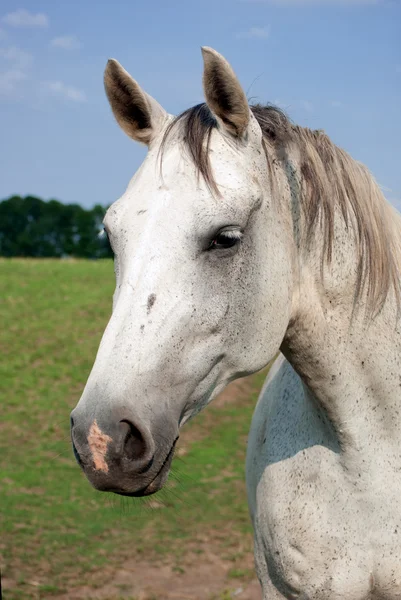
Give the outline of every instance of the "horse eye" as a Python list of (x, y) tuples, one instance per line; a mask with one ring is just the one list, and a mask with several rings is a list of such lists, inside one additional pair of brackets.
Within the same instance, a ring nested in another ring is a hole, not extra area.
[(238, 230), (229, 230), (218, 233), (216, 236), (211, 242), (208, 249), (210, 250), (223, 249), (227, 249), (235, 246), (240, 243), (242, 237), (242, 233)]

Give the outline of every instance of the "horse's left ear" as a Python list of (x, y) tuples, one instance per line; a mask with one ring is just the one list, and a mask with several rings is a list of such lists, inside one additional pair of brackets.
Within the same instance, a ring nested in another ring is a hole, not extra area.
[(250, 111), (248, 102), (245, 94), (232, 68), (225, 58), (213, 49), (208, 47), (202, 47), (202, 52), (204, 63), (203, 85), (206, 102), (212, 112), (220, 122), (222, 127), (229, 131), (234, 136), (240, 138), (244, 136), (250, 121)]

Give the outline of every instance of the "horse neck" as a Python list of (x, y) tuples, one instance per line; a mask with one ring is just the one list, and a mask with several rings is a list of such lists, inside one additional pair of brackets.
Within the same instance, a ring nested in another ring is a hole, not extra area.
[(322, 267), (323, 241), (316, 235), (316, 241), (307, 252), (299, 250), (297, 258), (298, 268), (294, 293), (292, 317), (281, 349), (300, 376), (310, 393), (326, 411), (338, 436), (344, 459), (350, 458), (349, 468), (360, 468), (360, 457), (374, 456), (374, 464), (379, 465), (381, 456), (384, 464), (401, 444), (401, 331), (395, 294), (393, 290), (389, 291), (386, 302), (375, 319), (366, 318), (366, 294), (361, 296), (359, 306), (355, 309), (355, 293), (358, 253), (355, 243), (341, 216), (337, 214), (331, 266)]

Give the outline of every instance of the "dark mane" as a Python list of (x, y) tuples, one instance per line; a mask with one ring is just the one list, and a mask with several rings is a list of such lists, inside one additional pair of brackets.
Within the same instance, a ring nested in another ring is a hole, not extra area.
[[(164, 135), (161, 146), (161, 157), (168, 139), (173, 130), (180, 126), (183, 134), (183, 140), (198, 171), (205, 181), (210, 189), (217, 193), (218, 191), (214, 179), (209, 159), (209, 144), (212, 131), (217, 128), (217, 122), (206, 103), (201, 103), (184, 111), (171, 122)], [(277, 147), (286, 145), (291, 140), (293, 133), (293, 126), (284, 112), (279, 108), (273, 105), (262, 105), (258, 104), (250, 107), (262, 130), (264, 137)]]
[[(339, 209), (347, 226), (354, 231), (358, 254), (358, 269), (355, 295), (356, 301), (366, 289), (369, 310), (373, 312), (379, 311), (392, 287), (399, 307), (401, 297), (399, 268), (397, 262), (399, 250), (390, 233), (393, 229), (390, 212), (386, 210), (387, 204), (379, 188), (367, 168), (353, 159), (343, 150), (337, 147), (322, 130), (315, 131), (294, 125), (282, 110), (275, 106), (257, 104), (250, 107), (262, 130), (265, 153), (270, 173), (273, 160), (279, 161), (285, 169), (288, 156), (287, 152), (292, 144), (299, 149), (300, 162), (299, 183), (301, 209), (305, 218), (306, 242), (310, 241), (317, 225), (321, 226), (324, 240), (322, 261), (331, 262), (334, 237), (334, 224), (335, 210)], [(198, 171), (212, 192), (219, 194), (214, 178), (209, 158), (209, 148), (212, 131), (217, 128), (217, 122), (206, 104), (202, 103), (183, 112), (170, 123), (164, 135), (160, 149), (160, 159), (171, 133), (179, 128), (184, 143)]]

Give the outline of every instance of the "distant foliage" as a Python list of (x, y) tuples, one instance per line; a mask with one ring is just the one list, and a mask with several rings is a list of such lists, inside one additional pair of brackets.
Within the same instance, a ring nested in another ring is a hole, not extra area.
[(45, 201), (33, 196), (13, 196), (0, 202), (0, 255), (7, 257), (65, 257), (104, 258), (113, 256), (106, 234), (99, 238), (99, 233), (102, 229), (102, 222), (106, 209), (98, 204), (91, 209), (86, 209), (76, 204), (64, 204), (55, 200)]

